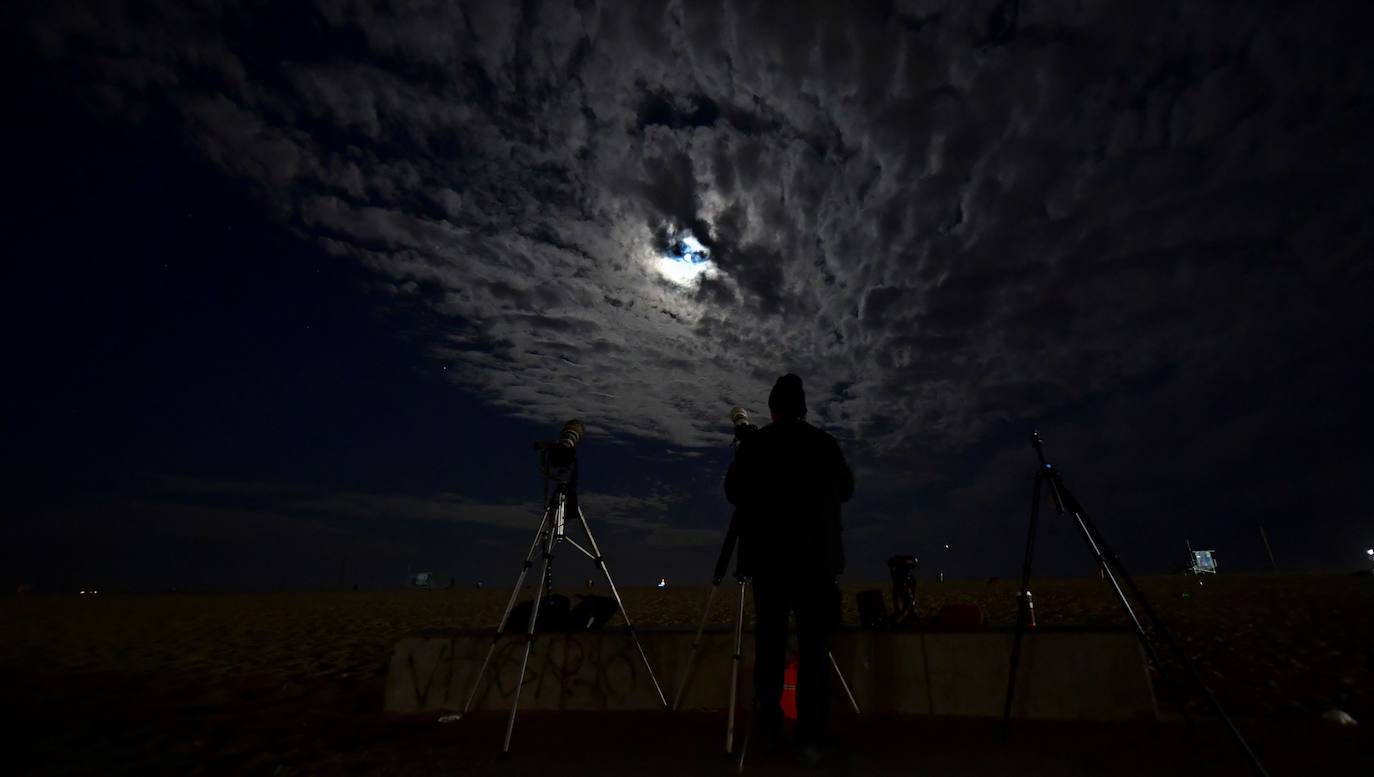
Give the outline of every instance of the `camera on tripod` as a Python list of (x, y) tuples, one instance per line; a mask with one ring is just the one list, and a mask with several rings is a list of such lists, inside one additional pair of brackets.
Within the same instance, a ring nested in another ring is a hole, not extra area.
[(890, 622), (893, 626), (919, 623), (920, 616), (916, 601), (916, 585), (915, 574), (918, 564), (917, 557), (909, 555), (894, 555), (889, 558), (887, 563), (893, 586), (893, 600), (894, 612)]
[(585, 434), (585, 427), (579, 419), (571, 419), (564, 424), (556, 441), (537, 441), (534, 446), (540, 453), (540, 465), (545, 477), (561, 484), (569, 484), (576, 480), (576, 446)]
[[(523, 623), (525, 642), (517, 677), (525, 678), (536, 633), (555, 630), (599, 628), (618, 612), (645, 668), (652, 687), (666, 709), (668, 704), (612, 578), (604, 558), (578, 501), (576, 447), (586, 432), (581, 420), (571, 419), (563, 425), (557, 440), (536, 442), (533, 447), (539, 451), (540, 466), (546, 479), (543, 485), (546, 506), (534, 538), (521, 565), (515, 585), (472, 686), (460, 717), (471, 710), (497, 647), (509, 627), (512, 631)], [(571, 607), (567, 598), (553, 593), (553, 568), (558, 549), (564, 543), (585, 555), (601, 573), (611, 591), (611, 598), (585, 596), (576, 607)], [(517, 605), (517, 600), (538, 555), (543, 561), (540, 577), (542, 595), (537, 591), (530, 601)], [(516, 681), (502, 751), (509, 752), (521, 691), (527, 682)], [(583, 541), (579, 542), (568, 536), (567, 528), (570, 523), (583, 531)]]
[(732, 444), (737, 445), (743, 443), (750, 435), (759, 430), (757, 426), (749, 422), (748, 415), (744, 408), (736, 406), (731, 409), (729, 417), (734, 429), (734, 438)]

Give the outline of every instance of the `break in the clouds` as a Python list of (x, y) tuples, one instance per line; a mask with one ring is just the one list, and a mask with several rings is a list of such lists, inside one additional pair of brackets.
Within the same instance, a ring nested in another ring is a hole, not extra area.
[[(1181, 461), (1200, 462), (1274, 414), (1319, 414), (1311, 399), (1343, 365), (1329, 362), (1330, 342), (1362, 326), (1344, 300), (1369, 280), (1357, 267), (1372, 238), (1365, 187), (1374, 147), (1367, 143), (1370, 53), (1352, 54), (1358, 29), (1296, 3), (1280, 10), (1251, 3), (914, 2), (869, 4), (708, 2), (368, 3), (330, 0), (303, 4), (167, 3), (156, 12), (122, 3), (46, 4), (28, 24), (34, 44), (99, 114), (136, 123), (171, 107), (191, 144), (230, 175), (247, 180), (287, 225), (343, 260), (368, 266), (394, 305), (432, 312), (438, 321), (425, 347), (455, 383), (517, 416), (552, 422), (576, 415), (609, 438), (639, 437), (679, 447), (720, 446), (726, 409), (739, 403), (761, 414), (771, 379), (788, 370), (807, 378), (812, 414), (858, 456), (898, 473), (909, 456), (962, 452), (1006, 430), (1109, 396), (1108, 426), (1190, 428)], [(1201, 439), (1202, 410), (1169, 419), (1156, 414), (1174, 400), (1215, 411), (1220, 436)], [(1273, 383), (1278, 394), (1227, 408), (1235, 388)]]

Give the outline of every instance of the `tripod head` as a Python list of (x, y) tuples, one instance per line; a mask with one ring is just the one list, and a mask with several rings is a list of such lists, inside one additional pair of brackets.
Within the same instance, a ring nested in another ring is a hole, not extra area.
[(887, 565), (891, 574), (895, 577), (908, 575), (914, 572), (918, 563), (917, 557), (908, 555), (894, 555), (887, 560)]
[(1050, 466), (1047, 462), (1043, 450), (1043, 441), (1037, 429), (1030, 434), (1030, 441), (1037, 454), (1042, 467), (1047, 468)]
[(1040, 460), (1040, 470), (1038, 476), (1047, 480), (1050, 485), (1050, 497), (1054, 502), (1054, 511), (1062, 515), (1066, 512), (1080, 512), (1079, 503), (1070, 495), (1066, 501), (1063, 479), (1059, 478), (1059, 471), (1044, 458), (1044, 441), (1040, 437), (1040, 430), (1031, 431), (1031, 448), (1035, 448), (1036, 455)]

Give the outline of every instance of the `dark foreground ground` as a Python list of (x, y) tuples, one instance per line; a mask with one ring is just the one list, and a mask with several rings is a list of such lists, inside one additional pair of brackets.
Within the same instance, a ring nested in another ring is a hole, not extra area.
[[(20, 774), (508, 775), (577, 776), (735, 775), (738, 761), (723, 754), (724, 714), (530, 713), (519, 716), (510, 757), (500, 755), (506, 716), (488, 713), (441, 725), (433, 716), (408, 719), (332, 710), (297, 719), (269, 709), (255, 719), (137, 705), (96, 718), (97, 710), (30, 716), (17, 731), (38, 759)], [(1017, 723), (1008, 743), (1001, 741), (997, 721), (964, 719), (846, 718), (836, 721), (838, 751), (822, 765), (806, 766), (790, 753), (767, 756), (747, 752), (743, 773), (754, 775), (915, 775), (980, 777), (984, 775), (1069, 776), (1089, 775), (1198, 777), (1254, 774), (1215, 722), (1200, 722), (1196, 734), (1180, 724)], [(1374, 753), (1358, 730), (1248, 720), (1241, 725), (1273, 775), (1374, 775)], [(83, 732), (79, 745), (71, 741), (74, 731)]]
[[(505, 720), (490, 714), (441, 725), (433, 715), (399, 719), (381, 713), (386, 664), (396, 640), (414, 629), (494, 626), (508, 592), (440, 591), (258, 595), (12, 596), (0, 600), (0, 679), (6, 711), (5, 774), (405, 774), (585, 775), (730, 774), (734, 765), (723, 756), (724, 714), (521, 714), (510, 759), (498, 759)], [(1374, 582), (1368, 577), (1222, 579), (1202, 589), (1180, 578), (1142, 580), (1142, 585), (1275, 775), (1374, 775), (1370, 728), (1374, 723)], [(1000, 740), (996, 721), (857, 718), (837, 711), (836, 727), (847, 753), (825, 768), (807, 772), (791, 761), (749, 758), (746, 774), (822, 773), (928, 775), (1225, 775), (1249, 773), (1218, 724), (1204, 722), (1194, 736), (1179, 722), (1142, 725), (1019, 723), (1009, 744)], [(1119, 625), (1121, 616), (1098, 580), (1044, 582), (1035, 588), (1037, 608), (1045, 624)], [(705, 591), (626, 589), (627, 606), (640, 625), (695, 624)], [(1014, 611), (1010, 584), (960, 583), (922, 588), (922, 607), (934, 612), (943, 603), (977, 603), (994, 623), (1005, 623)], [(1320, 722), (1322, 712), (1335, 706), (1352, 714), (1362, 725), (1342, 730)], [(716, 622), (728, 620), (729, 596), (717, 596)], [(854, 620), (852, 589), (846, 620)]]

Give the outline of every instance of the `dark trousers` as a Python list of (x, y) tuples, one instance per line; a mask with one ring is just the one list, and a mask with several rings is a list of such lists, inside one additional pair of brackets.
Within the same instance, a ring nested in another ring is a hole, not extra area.
[(755, 689), (758, 723), (761, 735), (775, 735), (780, 732), (783, 718), (780, 706), (784, 676), (789, 612), (795, 613), (799, 654), (796, 696), (798, 712), (797, 738), (804, 741), (818, 739), (825, 735), (829, 717), (829, 634), (838, 618), (838, 591), (833, 576), (811, 577), (767, 576), (754, 578), (755, 619)]

